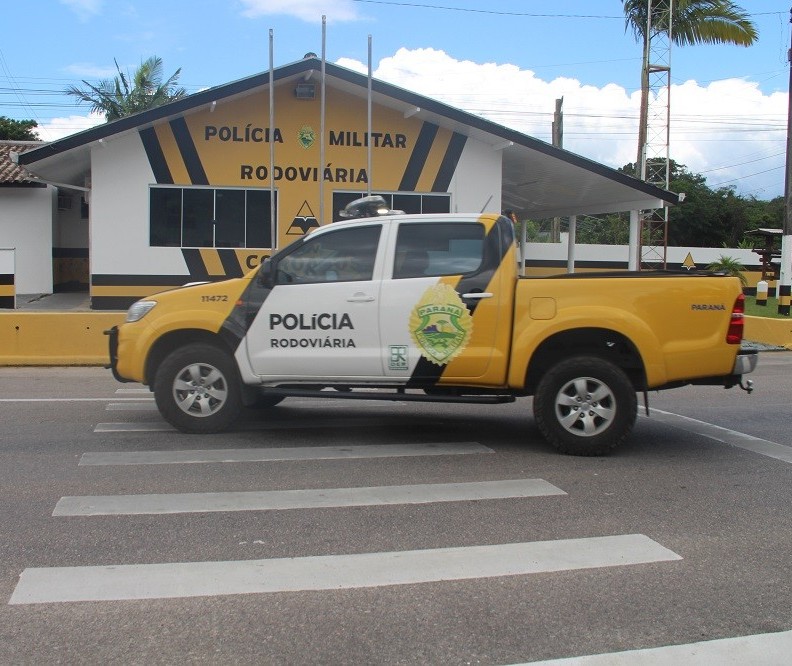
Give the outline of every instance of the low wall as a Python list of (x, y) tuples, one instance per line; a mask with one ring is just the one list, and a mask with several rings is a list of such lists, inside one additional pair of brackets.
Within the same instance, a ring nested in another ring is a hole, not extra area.
[(0, 312), (0, 366), (54, 365), (58, 366), (79, 365), (104, 365), (108, 363), (108, 339), (103, 331), (123, 322), (126, 312), (101, 313), (95, 312)]
[(744, 339), (752, 341), (782, 347), (786, 349), (792, 350), (792, 318), (786, 319), (781, 319), (746, 316), (745, 318)]

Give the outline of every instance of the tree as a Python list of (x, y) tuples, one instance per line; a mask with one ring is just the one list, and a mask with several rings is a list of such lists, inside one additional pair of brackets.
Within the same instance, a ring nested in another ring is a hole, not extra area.
[[(749, 47), (758, 39), (758, 33), (754, 24), (744, 10), (729, 0), (673, 0), (671, 20), (671, 39), (673, 44), (680, 46), (699, 44), (732, 44)], [(625, 17), (625, 30), (631, 28), (636, 40), (643, 45), (643, 53), (647, 53), (647, 34), (648, 0), (622, 0)], [(641, 103), (640, 107), (637, 168), (640, 169), (642, 150), (646, 142), (649, 93), (649, 73), (644, 66), (641, 78)], [(652, 0), (652, 25), (655, 30), (667, 32), (668, 0)], [(636, 176), (642, 175), (636, 171)]]
[[(782, 226), (784, 203), (783, 197), (778, 197), (770, 201), (761, 201), (752, 196), (746, 197), (738, 194), (733, 187), (709, 188), (703, 175), (690, 172), (686, 166), (670, 159), (670, 191), (686, 194), (684, 202), (669, 209), (668, 242), (669, 246), (690, 247), (738, 247), (747, 241), (752, 245), (755, 241), (745, 233), (761, 227), (778, 229)], [(635, 164), (629, 163), (618, 170), (629, 175), (635, 173)]]
[(35, 129), (39, 124), (34, 120), (14, 120), (5, 116), (0, 116), (0, 140), (36, 141), (40, 139)]
[(111, 79), (104, 79), (94, 86), (83, 79), (84, 88), (69, 86), (64, 93), (77, 98), (78, 103), (86, 102), (91, 104), (91, 111), (103, 114), (108, 122), (136, 113), (154, 108), (186, 96), (186, 90), (182, 87), (177, 87), (180, 68), (163, 83), (163, 60), (155, 55), (143, 61), (132, 77), (122, 72), (116, 60), (114, 60), (118, 75)]
[(720, 255), (719, 259), (709, 264), (706, 269), (715, 272), (722, 273), (739, 278), (744, 287), (747, 285), (747, 279), (744, 274), (745, 266), (738, 260), (732, 257), (724, 255)]

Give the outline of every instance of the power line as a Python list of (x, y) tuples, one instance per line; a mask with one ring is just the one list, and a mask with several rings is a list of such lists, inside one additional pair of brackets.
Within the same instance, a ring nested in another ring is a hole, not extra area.
[(499, 10), (489, 10), (470, 8), (451, 7), (447, 6), (410, 2), (397, 2), (390, 0), (352, 0), (355, 2), (371, 4), (386, 5), (417, 8), (434, 9), (501, 16), (510, 16), (544, 18), (565, 18), (588, 19), (619, 19), (624, 20), (624, 16), (600, 15), (558, 14), (551, 14), (524, 12), (515, 12)]
[[(574, 14), (553, 14), (496, 10), (486, 10), (482, 9), (454, 7), (414, 2), (397, 2), (393, 0), (353, 0), (353, 2), (402, 7), (442, 10), (503, 16), (510, 16), (544, 18), (602, 19), (612, 19), (625, 20), (625, 15), (596, 15)], [(747, 16), (755, 16), (782, 15), (784, 12), (758, 12)]]
[(713, 184), (710, 187), (714, 188), (725, 184), (738, 181), (755, 176), (780, 170), (786, 167), (782, 165), (773, 168), (751, 174), (743, 175), (739, 177)]

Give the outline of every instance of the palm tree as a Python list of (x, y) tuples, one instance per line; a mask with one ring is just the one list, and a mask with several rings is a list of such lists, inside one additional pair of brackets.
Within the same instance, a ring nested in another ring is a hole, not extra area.
[(708, 270), (713, 272), (722, 273), (739, 278), (743, 286), (747, 286), (747, 279), (743, 272), (746, 268), (739, 260), (730, 256), (720, 255), (718, 260), (711, 262), (707, 267)]
[[(669, 3), (673, 1), (671, 17), (671, 39), (673, 44), (680, 46), (699, 44), (732, 44), (750, 47), (758, 38), (758, 31), (745, 10), (729, 0), (652, 0), (652, 22), (653, 30), (661, 31), (668, 30), (667, 20)], [(647, 48), (647, 26), (648, 0), (622, 0), (625, 17), (625, 30), (631, 28), (636, 40), (642, 44), (644, 54)], [(649, 72), (643, 66), (641, 81), (641, 101), (639, 125), (637, 171), (641, 169), (642, 149), (646, 142), (649, 92)]]
[(186, 96), (186, 90), (182, 87), (177, 87), (178, 78), (181, 72), (180, 68), (163, 83), (163, 60), (155, 55), (142, 62), (131, 78), (122, 72), (116, 60), (114, 62), (119, 75), (112, 79), (105, 79), (94, 85), (83, 80), (84, 88), (69, 86), (64, 92), (78, 99), (78, 103), (85, 102), (91, 104), (91, 111), (104, 114), (107, 122), (142, 111), (154, 108)]

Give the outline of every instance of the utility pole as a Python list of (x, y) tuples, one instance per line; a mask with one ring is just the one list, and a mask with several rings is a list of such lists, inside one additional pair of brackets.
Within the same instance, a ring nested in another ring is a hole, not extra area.
[[(642, 91), (646, 85), (649, 91), (646, 113), (646, 131), (640, 151), (640, 178), (649, 183), (668, 190), (670, 181), (670, 126), (671, 56), (674, 0), (647, 0), (646, 49), (645, 47), (642, 80)], [(667, 256), (668, 206), (642, 211), (639, 238), (639, 269), (665, 269)]]
[[(563, 97), (555, 99), (555, 107), (554, 118), (552, 124), (552, 145), (559, 148), (563, 148)], [(551, 233), (551, 241), (555, 243), (560, 242), (560, 234), (561, 222), (560, 217), (553, 217)]]
[[(782, 241), (781, 250), (781, 262), (777, 293), (778, 301), (778, 315), (790, 316), (790, 299), (792, 279), (792, 42), (788, 54), (788, 60), (790, 67), (788, 95), (788, 117), (785, 178), (785, 198)], [(792, 23), (792, 9), (790, 9), (790, 23)]]

